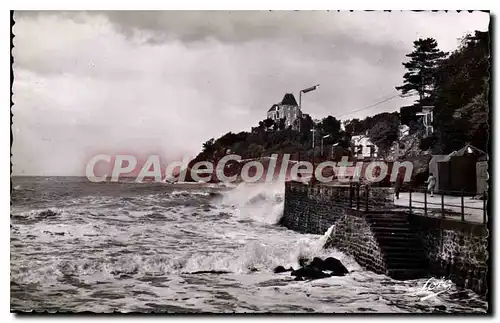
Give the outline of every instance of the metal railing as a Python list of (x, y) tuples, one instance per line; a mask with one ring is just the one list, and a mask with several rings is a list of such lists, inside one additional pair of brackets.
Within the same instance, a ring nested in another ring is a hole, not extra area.
[(369, 187), (371, 186), (350, 182), (352, 183), (341, 185), (326, 185), (317, 183), (317, 184), (312, 185), (312, 193), (318, 193), (329, 200), (331, 206), (348, 207), (360, 211), (367, 211), (388, 208), (394, 208), (392, 195), (387, 199), (387, 188)]
[[(430, 200), (431, 195), (426, 188), (410, 188), (408, 191), (409, 196), (408, 203), (408, 207), (410, 214), (415, 213), (422, 213), (427, 216), (431, 213), (439, 213), (442, 218), (446, 218), (446, 215), (453, 216), (460, 216), (460, 221), (487, 223), (487, 205), (488, 195), (486, 191), (481, 195), (481, 206), (476, 206), (466, 205), (465, 200), (467, 197), (470, 201), (471, 196), (475, 196), (479, 195), (471, 192), (461, 191), (433, 191), (434, 198), (439, 198), (438, 202)], [(457, 200), (459, 197), (459, 201), (450, 203), (444, 200), (451, 198)], [(416, 198), (416, 194), (423, 195), (423, 201)], [(414, 210), (422, 210), (419, 212)]]
[[(419, 214), (427, 216), (433, 216), (437, 215), (443, 218), (447, 216), (460, 217), (461, 221), (487, 224), (488, 220), (487, 203), (488, 197), (487, 192), (484, 192), (480, 201), (476, 200), (475, 206), (467, 205), (466, 199), (471, 197), (472, 193), (463, 191), (435, 191), (433, 199), (425, 188), (411, 188), (404, 192), (400, 192), (400, 199), (397, 203), (392, 192), (388, 192), (389, 187), (375, 187), (358, 183), (352, 183), (341, 185), (327, 185), (318, 183), (308, 186), (301, 183), (296, 183), (304, 189), (312, 189), (312, 193), (316, 193), (323, 198), (327, 198), (331, 206), (346, 207), (360, 211), (375, 211), (385, 209), (399, 209), (403, 208), (411, 214)], [(408, 199), (401, 197), (402, 194), (408, 194)], [(453, 199), (457, 202), (450, 203), (448, 199)]]

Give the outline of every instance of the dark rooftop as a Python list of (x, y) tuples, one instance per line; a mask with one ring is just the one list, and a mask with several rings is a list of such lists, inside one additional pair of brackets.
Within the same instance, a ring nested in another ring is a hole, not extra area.
[(283, 98), (282, 102), (280, 103), (283, 105), (285, 105), (298, 106), (297, 102), (293, 94), (291, 93), (287, 93)]

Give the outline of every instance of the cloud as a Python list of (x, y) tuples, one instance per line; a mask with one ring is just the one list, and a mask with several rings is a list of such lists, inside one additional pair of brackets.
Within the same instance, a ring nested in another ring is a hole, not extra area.
[[(204, 141), (230, 131), (247, 131), (265, 117), (266, 110), (287, 92), (297, 93), (301, 88), (320, 83), (320, 89), (303, 97), (303, 110), (318, 119), (327, 115), (341, 116), (397, 93), (394, 88), (402, 82), (404, 55), (411, 51), (413, 40), (419, 37), (435, 37), (445, 50), (452, 50), (464, 32), (487, 28), (488, 16), (484, 14), (448, 14), (344, 12), (22, 12), (16, 12), (14, 30), (14, 137), (13, 154), (14, 172), (18, 174), (61, 175), (82, 175), (86, 162), (93, 154), (123, 152), (141, 155), (156, 153), (167, 159), (176, 159), (183, 155), (196, 155)], [(408, 102), (397, 98), (372, 109), (358, 112), (345, 118), (361, 117), (384, 111), (393, 111)]]

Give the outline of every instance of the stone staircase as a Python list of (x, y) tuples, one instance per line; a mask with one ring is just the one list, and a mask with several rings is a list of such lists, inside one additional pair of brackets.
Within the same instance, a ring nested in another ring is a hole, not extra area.
[(365, 215), (366, 219), (385, 257), (386, 265), (386, 274), (392, 278), (401, 280), (421, 278), (427, 276), (427, 263), (422, 243), (416, 233), (412, 232), (409, 223), (408, 215), (402, 212), (380, 211), (371, 211)]

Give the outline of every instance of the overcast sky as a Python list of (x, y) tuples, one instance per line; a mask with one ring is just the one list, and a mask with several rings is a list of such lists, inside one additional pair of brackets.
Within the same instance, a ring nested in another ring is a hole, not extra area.
[(289, 91), (297, 96), (300, 89), (320, 83), (320, 88), (303, 96), (302, 110), (317, 119), (330, 115), (344, 119), (397, 110), (412, 100), (396, 98), (370, 109), (350, 113), (397, 94), (394, 87), (401, 84), (404, 70), (401, 64), (412, 49), (412, 42), (420, 37), (435, 37), (442, 50), (451, 51), (457, 47), (459, 38), (475, 30), (488, 30), (489, 18), (487, 13), (373, 12), (114, 12), (16, 12), (14, 30), (14, 105), (12, 161), (14, 174), (37, 175), (83, 175), (88, 159), (98, 153), (112, 154), (125, 153), (144, 157), (150, 154), (158, 154), (165, 162), (185, 155), (196, 156), (204, 141), (228, 132), (248, 131), (266, 116), (266, 111)]

